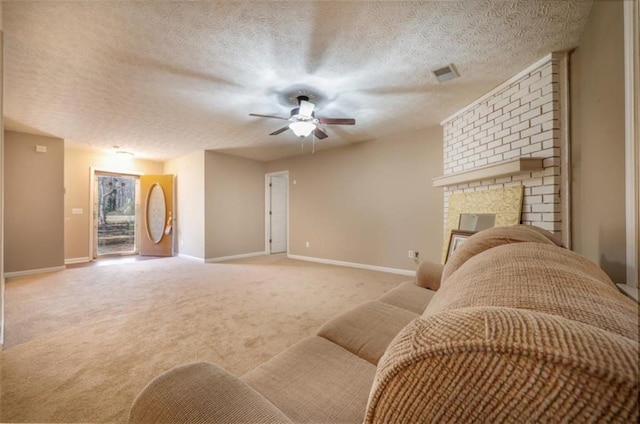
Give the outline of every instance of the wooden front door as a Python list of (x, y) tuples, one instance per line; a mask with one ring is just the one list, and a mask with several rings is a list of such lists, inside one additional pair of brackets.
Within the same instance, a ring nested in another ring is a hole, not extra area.
[(139, 248), (140, 255), (151, 256), (173, 256), (173, 235), (174, 175), (144, 175), (139, 178), (142, 201), (142, 225)]

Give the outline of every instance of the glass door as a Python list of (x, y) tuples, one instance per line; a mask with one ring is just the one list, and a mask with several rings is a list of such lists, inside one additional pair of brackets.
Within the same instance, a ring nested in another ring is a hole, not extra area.
[(138, 252), (136, 229), (137, 225), (136, 200), (138, 177), (129, 175), (122, 175), (103, 173), (95, 173), (95, 180), (96, 184), (95, 191), (95, 225), (96, 231), (95, 256), (134, 254)]

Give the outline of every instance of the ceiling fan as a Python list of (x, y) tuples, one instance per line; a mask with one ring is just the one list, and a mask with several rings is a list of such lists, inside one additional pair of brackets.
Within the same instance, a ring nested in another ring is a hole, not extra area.
[(313, 133), (317, 139), (323, 139), (329, 136), (319, 125), (355, 125), (355, 119), (351, 118), (315, 118), (315, 104), (310, 102), (308, 96), (301, 95), (297, 97), (298, 103), (298, 107), (292, 109), (288, 118), (273, 115), (253, 114), (255, 113), (248, 114), (251, 116), (284, 120), (291, 122), (286, 126), (281, 128), (269, 134), (270, 136), (277, 135), (291, 129), (297, 137), (303, 138)]

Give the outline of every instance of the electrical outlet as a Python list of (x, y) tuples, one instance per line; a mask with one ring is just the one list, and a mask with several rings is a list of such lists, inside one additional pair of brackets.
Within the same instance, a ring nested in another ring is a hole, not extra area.
[(415, 258), (415, 252), (411, 250), (409, 250), (408, 253), (408, 258), (413, 259)]
[(305, 244), (308, 249), (310, 246), (309, 240), (308, 242), (307, 240)]

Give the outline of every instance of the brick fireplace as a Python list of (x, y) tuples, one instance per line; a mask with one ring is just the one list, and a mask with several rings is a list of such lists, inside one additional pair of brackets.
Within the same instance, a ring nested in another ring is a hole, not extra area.
[[(445, 222), (446, 224), (449, 198), (453, 193), (464, 193), (523, 185), (524, 194), (521, 220), (523, 224), (535, 225), (551, 231), (561, 237), (567, 243), (569, 239), (568, 211), (568, 141), (566, 121), (567, 103), (566, 54), (555, 53), (547, 56), (442, 122), (444, 133), (444, 176), (438, 179), (438, 185), (444, 187)], [(530, 158), (540, 158), (536, 170), (532, 171), (525, 167), (514, 169), (512, 165)]]

